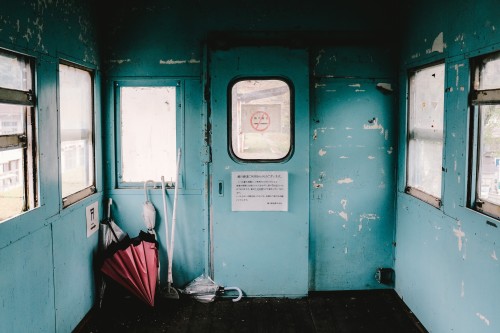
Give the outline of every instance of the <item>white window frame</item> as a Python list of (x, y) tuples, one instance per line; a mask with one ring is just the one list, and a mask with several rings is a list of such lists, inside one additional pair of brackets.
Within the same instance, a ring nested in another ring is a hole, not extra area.
[[(410, 143), (413, 140), (418, 140), (430, 142), (442, 142), (441, 167), (438, 171), (442, 173), (444, 146), (444, 102), (443, 105), (443, 129), (440, 138), (436, 137), (436, 133), (430, 133), (432, 131), (427, 131), (428, 133), (424, 133), (421, 135), (411, 130), (412, 112), (416, 112), (413, 104), (414, 102), (415, 88), (412, 84), (412, 79), (419, 71), (428, 69), (437, 66), (445, 66), (444, 61), (439, 61), (414, 69), (410, 70), (408, 74), (408, 88), (409, 94), (407, 107), (408, 111), (407, 116), (407, 129), (406, 152), (406, 181), (405, 192), (437, 208), (441, 208), (442, 202), (441, 198), (442, 192), (442, 184), (443, 178), (441, 173), (440, 193), (439, 197), (427, 192), (425, 189), (413, 187), (410, 183), (410, 173), (409, 168), (412, 167)], [(444, 100), (444, 93), (445, 77), (443, 77), (443, 102)]]
[(496, 105), (500, 105), (500, 87), (484, 89), (480, 89), (480, 69), (482, 61), (487, 58), (494, 57), (500, 57), (500, 51), (471, 59), (471, 88), (469, 97), (471, 117), (470, 123), (471, 127), (470, 132), (471, 136), (470, 143), (470, 154), (469, 167), (471, 171), (468, 184), (468, 206), (482, 213), (500, 220), (500, 205), (480, 198), (479, 192), (481, 189), (479, 177), (480, 177), (481, 144), (480, 143), (481, 131), (480, 106)]
[[(115, 187), (121, 189), (125, 189), (144, 188), (145, 182), (152, 180), (155, 184), (153, 186), (160, 187), (161, 179), (147, 179), (128, 181), (123, 181), (123, 169), (124, 159), (122, 151), (123, 147), (122, 119), (121, 108), (122, 110), (121, 99), (121, 88), (124, 87), (153, 87), (171, 87), (175, 88), (176, 103), (175, 108), (176, 115), (175, 134), (176, 148), (171, 157), (172, 161), (176, 164), (177, 154), (178, 149), (184, 150), (184, 143), (183, 139), (184, 133), (183, 129), (184, 119), (184, 80), (174, 79), (149, 79), (139, 78), (137, 79), (131, 79), (115, 80), (114, 85), (116, 136), (116, 175)], [(166, 188), (175, 188), (175, 177), (171, 177), (165, 176), (165, 182)], [(183, 179), (179, 178), (178, 189), (182, 188)], [(168, 134), (164, 133), (165, 139), (168, 139)]]
[[(62, 202), (63, 208), (65, 208), (84, 199), (89, 196), (97, 192), (96, 185), (96, 170), (95, 165), (96, 161), (95, 148), (95, 75), (93, 70), (78, 64), (65, 60), (61, 59), (58, 66), (63, 65), (75, 68), (89, 73), (91, 80), (91, 99), (90, 103), (92, 107), (91, 110), (91, 120), (92, 128), (91, 139), (92, 153), (91, 151), (92, 160), (89, 166), (90, 170), (87, 171), (92, 175), (90, 185), (74, 193), (62, 197)], [(62, 136), (60, 132), (59, 137), (59, 152), (61, 155), (62, 140)], [(60, 176), (61, 182), (61, 194), (62, 192), (62, 172)], [(61, 106), (59, 105), (60, 113), (65, 111), (61, 110)], [(60, 156), (60, 162), (62, 162), (62, 158)], [(60, 79), (58, 84), (61, 84)], [(58, 129), (61, 133), (61, 128)], [(60, 95), (60, 88), (59, 93)]]
[(14, 52), (2, 49), (2, 52), (14, 55), (19, 58), (24, 58), (30, 70), (29, 77), (27, 77), (29, 85), (26, 90), (22, 90), (12, 89), (0, 86), (0, 104), (20, 105), (25, 107), (24, 118), (24, 128), (22, 133), (7, 135), (0, 135), (0, 151), (7, 151), (17, 149), (22, 149), (23, 153), (23, 168), (24, 172), (23, 176), (23, 206), (21, 211), (17, 214), (0, 221), (0, 223), (8, 219), (15, 217), (24, 212), (34, 209), (39, 205), (37, 161), (37, 149), (36, 134), (37, 130), (36, 121), (36, 107), (35, 82), (35, 61), (33, 58)]

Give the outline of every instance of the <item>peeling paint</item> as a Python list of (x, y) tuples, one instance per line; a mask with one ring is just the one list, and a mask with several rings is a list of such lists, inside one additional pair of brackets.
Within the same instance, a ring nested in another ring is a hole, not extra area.
[(131, 62), (131, 59), (113, 59), (108, 61), (111, 63), (113, 63), (122, 64), (126, 62)]
[(464, 282), (462, 279), (461, 286), (461, 292), (460, 296), (463, 298), (465, 294), (464, 289)]
[(376, 158), (375, 157), (370, 155), (369, 154), (368, 159), (372, 160)]
[(338, 215), (346, 221), (348, 221), (348, 216), (346, 212), (343, 211), (338, 214)]
[(345, 127), (345, 130), (351, 130), (354, 128), (349, 127)]
[(354, 181), (350, 178), (343, 178), (345, 179), (341, 179), (336, 182), (339, 184), (346, 184), (351, 183)]
[(434, 39), (432, 47), (431, 52), (436, 52), (443, 53), (446, 46), (445, 46), (443, 38), (443, 32), (440, 32), (436, 38)]
[(327, 84), (323, 84), (315, 83), (315, 88), (321, 87), (325, 87), (326, 85)]
[(348, 85), (351, 87), (355, 87), (360, 88), (361, 86), (361, 84), (357, 83), (359, 84), (354, 84)]
[(379, 219), (379, 216), (375, 214), (371, 213), (368, 214), (364, 213), (366, 214), (361, 214), (359, 220), (358, 231), (361, 231), (363, 226), (362, 222), (364, 221), (362, 220), (374, 220)]
[(333, 210), (328, 210), (328, 214), (331, 215), (335, 213)]
[(316, 62), (315, 66), (318, 66), (320, 62), (320, 60), (322, 56), (325, 52), (325, 51), (323, 48), (321, 51), (320, 49), (318, 56), (316, 58)]
[(383, 90), (383, 91), (387, 91), (392, 92), (393, 90), (392, 85), (389, 83), (377, 83), (376, 87)]
[(346, 246), (344, 249), (344, 253), (347, 254), (348, 253), (348, 249)]
[(462, 238), (465, 237), (465, 234), (461, 229), (460, 223), (458, 229), (454, 228), (453, 227), (453, 231), (458, 240), (458, 250), (461, 251), (462, 251), (463, 241), (462, 243)]
[(316, 140), (317, 138), (317, 131), (318, 130), (314, 129), (313, 136), (313, 140)]
[(464, 67), (464, 64), (455, 64), (454, 67), (455, 73), (456, 71), (455, 79), (455, 83), (456, 87), (459, 87), (459, 77), (460, 79), (459, 72), (461, 67)]
[(490, 321), (483, 315), (479, 313), (476, 313), (476, 317), (477, 315), (481, 321), (482, 320), (488, 327), (490, 325)]
[(319, 183), (316, 183), (314, 180), (313, 183), (313, 187), (318, 189), (319, 188), (323, 188), (323, 184)]
[(197, 59), (192, 59), (194, 58), (187, 60), (176, 60), (172, 59), (164, 60), (159, 59), (159, 64), (164, 65), (170, 65), (187, 64), (185, 63), (192, 64), (199, 64), (201, 61)]
[(174, 59), (162, 60), (160, 58), (159, 63), (161, 64), (172, 65), (179, 64), (183, 64), (187, 63), (187, 60), (172, 60)]
[(457, 35), (454, 40), (455, 40), (455, 42), (463, 41), (464, 39), (464, 35), (463, 33), (458, 35)]
[(347, 159), (350, 157), (345, 156), (341, 156), (338, 158), (343, 159)]
[(392, 145), (389, 149), (388, 151), (387, 149), (387, 153), (390, 155), (391, 153), (392, 155), (393, 149)]
[(385, 138), (384, 136), (385, 140), (388, 140), (389, 136), (389, 130), (386, 129), (385, 132)]
[(319, 156), (322, 156), (326, 155), (327, 152), (325, 150), (321, 149), (320, 149), (318, 153)]
[(380, 134), (384, 134), (384, 130), (383, 125), (378, 123), (378, 119), (376, 118), (372, 119), (374, 120), (370, 120), (371, 122), (369, 125), (365, 124), (363, 125), (363, 129), (368, 130), (381, 130)]
[(342, 199), (340, 202), (344, 210), (346, 209), (347, 201), (347, 199)]
[(361, 89), (356, 89), (355, 91), (356, 93), (360, 92), (364, 92), (367, 90)]
[(379, 219), (379, 216), (376, 214), (372, 213), (368, 213), (368, 214), (365, 213), (360, 215), (360, 219), (359, 220), (360, 222), (365, 219), (368, 220), (374, 220)]
[(491, 258), (497, 261), (498, 261), (498, 258), (497, 258), (495, 250), (494, 249), (491, 255)]

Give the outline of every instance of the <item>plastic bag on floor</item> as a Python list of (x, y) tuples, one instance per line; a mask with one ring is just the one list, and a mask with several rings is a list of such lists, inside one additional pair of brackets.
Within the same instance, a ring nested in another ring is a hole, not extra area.
[(189, 283), (181, 292), (184, 294), (188, 295), (197, 300), (203, 303), (207, 303), (212, 302), (215, 298), (218, 290), (220, 286), (215, 283), (210, 277), (205, 275), (201, 275)]

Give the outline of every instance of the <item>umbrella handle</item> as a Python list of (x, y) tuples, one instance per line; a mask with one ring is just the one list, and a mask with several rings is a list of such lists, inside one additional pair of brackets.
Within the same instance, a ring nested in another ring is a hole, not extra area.
[(148, 183), (152, 183), (153, 185), (153, 189), (155, 185), (155, 182), (152, 180), (147, 180), (144, 184), (145, 200), (145, 202), (149, 201), (147, 189), (147, 185)]
[(112, 220), (107, 220), (108, 227), (109, 227), (117, 243), (119, 242), (119, 240), (112, 226), (111, 221)]
[(109, 220), (111, 216), (110, 214), (111, 212), (112, 198), (109, 198), (108, 203), (107, 217)]
[(107, 219), (101, 222), (105, 224), (110, 228), (110, 229), (117, 243), (119, 240), (111, 224), (111, 216), (110, 211), (111, 213), (112, 198), (109, 198), (108, 203)]

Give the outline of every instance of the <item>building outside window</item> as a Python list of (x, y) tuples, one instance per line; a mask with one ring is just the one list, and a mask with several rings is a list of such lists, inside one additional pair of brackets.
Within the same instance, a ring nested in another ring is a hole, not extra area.
[(444, 97), (445, 68), (444, 63), (438, 63), (410, 71), (409, 80), (409, 88), (407, 136), (407, 167), (406, 192), (437, 207), (441, 206), (442, 169), (443, 149)]
[(0, 203), (0, 222), (6, 220), (38, 206), (38, 199), (36, 141), (36, 122), (35, 105), (36, 97), (34, 91), (34, 60), (30, 57), (0, 49)]
[(119, 139), (118, 144), (117, 169), (118, 187), (122, 188), (143, 186), (144, 182), (151, 180), (155, 182), (160, 182), (163, 176), (168, 187), (173, 187), (176, 174), (177, 147), (181, 145), (178, 139), (178, 130), (181, 119), (182, 99), (181, 95), (182, 87), (181, 82), (175, 80), (149, 81), (130, 81), (116, 82), (116, 101), (119, 121), (118, 134)]
[(293, 135), (292, 127), (293, 121), (292, 89), (289, 83), (280, 78), (247, 78), (234, 81), (230, 87), (230, 92), (228, 98), (230, 105), (229, 115), (230, 119), (230, 152), (234, 159), (244, 161), (274, 162), (283, 160), (291, 156), (292, 151)]
[(470, 205), (483, 213), (500, 219), (500, 183), (499, 179), (500, 169), (500, 52), (492, 54), (477, 58), (472, 60), (473, 80), (470, 100), (472, 113), (471, 120), (473, 137), (471, 141), (471, 171), (472, 176), (469, 181)]
[(95, 192), (95, 182), (94, 161), (95, 157), (94, 148), (94, 124), (93, 75), (89, 70), (63, 61), (59, 66), (59, 89), (60, 125), (60, 148), (61, 158), (60, 162), (61, 174), (61, 185), (63, 208), (82, 199)]

